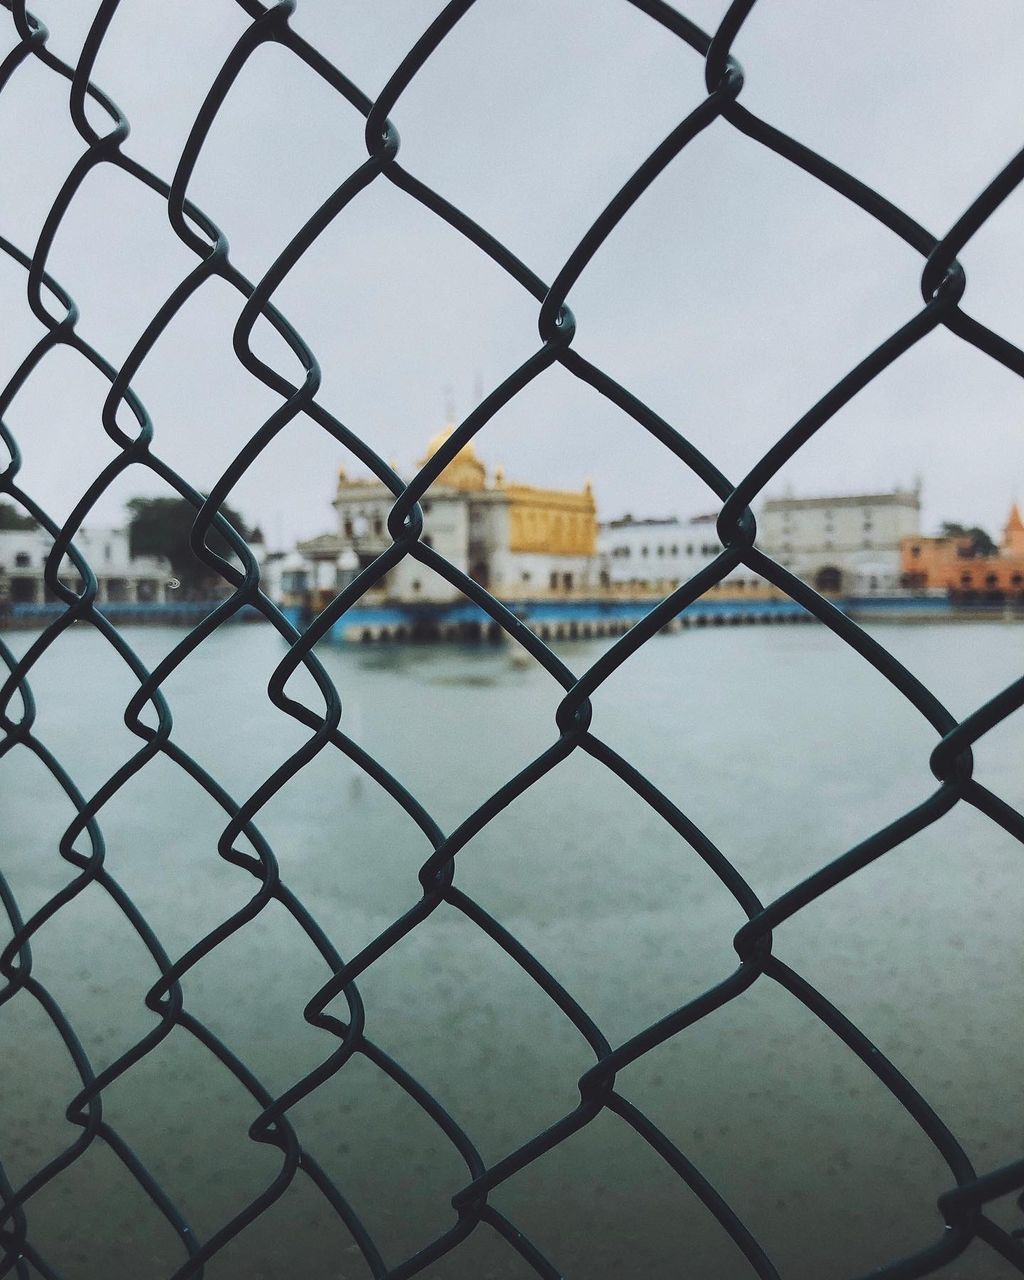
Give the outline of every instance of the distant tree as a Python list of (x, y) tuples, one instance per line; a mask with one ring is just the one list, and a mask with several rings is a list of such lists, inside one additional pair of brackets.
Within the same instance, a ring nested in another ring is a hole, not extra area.
[(4, 501), (0, 501), (0, 530), (27, 530), (37, 528), (37, 523), (33, 517), (23, 514), (11, 503)]
[[(189, 541), (197, 513), (194, 507), (182, 497), (138, 498), (127, 501), (130, 552), (133, 556), (142, 555), (162, 556), (170, 562), (174, 574), (186, 594), (197, 594), (223, 583), (219, 575), (193, 553)], [(230, 560), (234, 557), (230, 544), (215, 528), (211, 528), (205, 539), (211, 550)], [(248, 539), (250, 535), (246, 523), (240, 514), (223, 503), (219, 510), (242, 537)]]
[(998, 549), (989, 534), (978, 526), (966, 527), (958, 523), (950, 522), (944, 522), (941, 531), (941, 536), (949, 538), (970, 538), (970, 556), (975, 557), (983, 557), (995, 555)]

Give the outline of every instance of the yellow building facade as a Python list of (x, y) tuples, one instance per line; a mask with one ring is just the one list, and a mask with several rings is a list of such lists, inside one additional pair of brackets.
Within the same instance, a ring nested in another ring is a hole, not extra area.
[(509, 501), (508, 538), (509, 550), (515, 552), (596, 556), (598, 524), (596, 506), (589, 482), (582, 491), (558, 490), (518, 484), (504, 486)]

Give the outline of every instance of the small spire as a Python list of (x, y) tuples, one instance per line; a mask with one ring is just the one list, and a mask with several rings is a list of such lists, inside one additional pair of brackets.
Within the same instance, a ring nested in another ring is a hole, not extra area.
[(1024, 557), (1024, 523), (1018, 503), (1015, 499), (1012, 504), (1008, 519), (1003, 531), (1002, 548), (1002, 553), (1015, 557)]

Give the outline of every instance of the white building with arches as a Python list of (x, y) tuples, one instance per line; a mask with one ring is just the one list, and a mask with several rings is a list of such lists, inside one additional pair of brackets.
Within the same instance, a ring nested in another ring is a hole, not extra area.
[(765, 499), (758, 517), (757, 545), (775, 560), (818, 590), (860, 596), (897, 591), (901, 584), (901, 541), (920, 532), (920, 485), (911, 489), (861, 494), (808, 497), (785, 496)]

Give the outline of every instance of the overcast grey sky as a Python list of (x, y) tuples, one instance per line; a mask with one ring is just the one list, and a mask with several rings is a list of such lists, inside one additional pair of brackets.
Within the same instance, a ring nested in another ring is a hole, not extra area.
[[(679, 156), (610, 237), (569, 296), (578, 321), (577, 346), (691, 438), (735, 480), (840, 376), (919, 308), (920, 258), (887, 230), (812, 179), (718, 120)], [(662, 137), (704, 97), (702, 59), (623, 0), (480, 0), (407, 89), (394, 111), (404, 166), (477, 218), (549, 281), (604, 204)], [(746, 71), (743, 103), (880, 190), (940, 235), (1024, 141), (1024, 11), (1012, 0), (761, 0), (734, 48)], [(325, 373), (321, 401), (407, 474), (443, 419), (448, 384), (460, 417), (537, 346), (536, 303), (477, 250), (382, 178), (354, 200), (288, 277), (274, 298), (318, 354)], [(1000, 526), (1013, 496), (1024, 498), (1024, 385), (1003, 368), (940, 329), (847, 406), (782, 472), (768, 492), (824, 493), (923, 481), (926, 526), (947, 518)], [(219, 115), (188, 192), (226, 231), (236, 265), (256, 279), (325, 196), (365, 158), (361, 117), (293, 56), (272, 45), (256, 52)], [(517, 480), (572, 486), (592, 477), (601, 515), (691, 513), (715, 506), (701, 484), (629, 419), (556, 366), (501, 411), (478, 439), (479, 454)], [(80, 331), (119, 364), (161, 302), (197, 261), (174, 236), (159, 198), (108, 165), (91, 173), (57, 236), (49, 267), (81, 304)], [(126, 151), (169, 178), (205, 91), (248, 20), (233, 0), (123, 0), (97, 62), (96, 77), (132, 120)], [(215, 282), (190, 303), (142, 367), (135, 384), (155, 419), (155, 448), (199, 487), (209, 488), (234, 452), (279, 402), (235, 361), (229, 345), (242, 298)], [(106, 384), (78, 358), (61, 350), (48, 358), (15, 401), (8, 418), (25, 452), (24, 485), (61, 519), (113, 451), (99, 421)], [(0, 97), (0, 230), (30, 252), (59, 185), (82, 148), (67, 111), (67, 84), (30, 58)], [(352, 459), (316, 426), (292, 423), (239, 484), (230, 500), (277, 541), (329, 528), (335, 470)], [(373, 96), (441, 6), (440, 0), (300, 0), (293, 24)], [(967, 311), (1023, 344), (1024, 194), (1016, 192), (965, 249)], [(0, 378), (6, 380), (40, 332), (24, 300), (25, 273), (0, 256)], [(55, 51), (74, 61), (95, 7), (88, 0), (35, 0)], [(162, 491), (150, 473), (136, 469), (100, 502), (92, 522), (117, 520), (128, 496)], [(725, 0), (692, 0), (681, 9), (709, 30), (726, 10)], [(294, 378), (297, 364), (274, 347), (272, 361)], [(2, 54), (14, 39), (1, 9)]]

